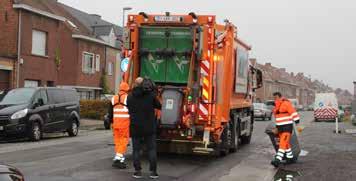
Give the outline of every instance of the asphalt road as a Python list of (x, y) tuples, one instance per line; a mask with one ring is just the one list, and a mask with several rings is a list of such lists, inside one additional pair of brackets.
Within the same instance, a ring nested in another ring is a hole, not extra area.
[[(25, 142), (0, 143), (0, 162), (15, 166), (22, 170), (26, 177), (27, 181), (95, 181), (99, 180), (103, 181), (132, 180), (131, 175), (133, 172), (130, 155), (129, 160), (130, 169), (124, 170), (118, 170), (111, 167), (112, 159), (114, 155), (112, 143), (112, 133), (109, 131), (82, 131), (78, 137), (71, 138), (60, 135), (58, 137), (47, 139), (37, 143)], [(277, 170), (268, 164), (274, 152), (268, 137), (264, 132), (265, 127), (271, 121), (256, 121), (253, 139), (250, 145), (242, 146), (238, 152), (222, 158), (203, 156), (168, 154), (162, 154), (158, 155), (159, 159), (158, 166), (160, 176), (160, 180), (210, 180), (214, 181), (219, 180), (223, 181), (236, 180), (272, 180)], [(302, 113), (302, 119), (307, 127), (312, 119), (312, 113)], [(148, 169), (147, 162), (144, 162), (144, 171)], [(146, 171), (145, 175), (149, 175)]]

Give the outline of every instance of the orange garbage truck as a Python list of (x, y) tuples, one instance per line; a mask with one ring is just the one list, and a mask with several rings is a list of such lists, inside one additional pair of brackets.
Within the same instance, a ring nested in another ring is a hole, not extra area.
[(138, 14), (128, 15), (127, 25), (124, 30), (123, 39), (124, 59), (121, 63), (123, 79), (131, 85), (137, 77), (147, 77), (154, 81), (158, 89), (158, 95), (162, 103), (162, 109), (156, 118), (159, 123), (157, 139), (159, 151), (181, 153), (216, 154), (226, 155), (230, 152), (235, 152), (241, 144), (250, 144), (254, 122), (252, 105), (256, 90), (262, 86), (262, 73), (249, 60), (249, 55), (250, 46), (239, 39), (236, 26), (226, 20), (224, 24), (217, 24), (215, 15), (197, 15), (193, 12), (186, 15), (173, 15), (168, 12), (162, 15), (150, 15), (143, 12)]

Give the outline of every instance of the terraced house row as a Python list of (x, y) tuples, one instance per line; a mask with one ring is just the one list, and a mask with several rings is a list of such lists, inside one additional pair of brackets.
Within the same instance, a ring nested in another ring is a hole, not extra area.
[(316, 93), (335, 92), (338, 98), (340, 105), (350, 105), (353, 97), (351, 93), (347, 90), (343, 90), (339, 88), (334, 89), (323, 82), (318, 80), (314, 80), (309, 76), (304, 75), (304, 73), (297, 73), (289, 72), (284, 68), (279, 68), (274, 66), (270, 63), (261, 64), (257, 63), (255, 59), (250, 59), (251, 63), (256, 63), (258, 68), (263, 72), (263, 82), (264, 84), (262, 88), (257, 90), (257, 100), (262, 102), (273, 99), (273, 92), (279, 91), (288, 98), (293, 99), (297, 99), (300, 105), (305, 106), (310, 105), (314, 103), (315, 95)]
[(116, 78), (119, 70), (118, 63), (120, 60), (120, 52), (122, 29), (115, 25), (104, 20), (98, 15), (86, 13), (61, 3), (56, 0), (0, 0), (0, 90), (10, 89), (20, 87), (53, 86), (74, 88), (79, 92), (81, 99), (94, 99), (99, 97), (103, 93), (112, 93), (117, 92), (118, 78)]

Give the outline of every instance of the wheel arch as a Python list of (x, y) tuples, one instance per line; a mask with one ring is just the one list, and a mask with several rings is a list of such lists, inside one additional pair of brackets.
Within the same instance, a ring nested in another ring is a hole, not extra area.
[(76, 111), (72, 111), (69, 117), (71, 119), (69, 120), (76, 119), (78, 126), (80, 125), (80, 116), (78, 112)]
[(41, 129), (43, 129), (44, 123), (44, 122), (41, 116), (37, 114), (34, 114), (30, 116), (29, 121), (28, 120), (29, 125), (31, 125), (35, 122), (39, 122)]

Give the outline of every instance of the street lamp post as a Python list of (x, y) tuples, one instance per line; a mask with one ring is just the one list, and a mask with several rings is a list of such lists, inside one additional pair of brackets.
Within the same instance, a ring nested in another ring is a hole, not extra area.
[(122, 28), (124, 28), (125, 24), (125, 12), (128, 11), (132, 10), (132, 8), (130, 7), (124, 7), (123, 10), (123, 18), (122, 22), (123, 20)]
[[(115, 86), (117, 89), (117, 91), (115, 91), (116, 95), (119, 91), (118, 86), (120, 84), (122, 76), (121, 67), (121, 61), (122, 57), (121, 56), (119, 61), (118, 59), (118, 62), (115, 67), (116, 67), (116, 72), (118, 72), (118, 75), (121, 75), (119, 76), (116, 76), (115, 81)], [(132, 10), (132, 8), (130, 7), (123, 7), (122, 12), (123, 13), (122, 16), (122, 35), (121, 40), (122, 42), (121, 47), (121, 51), (125, 50), (124, 49), (124, 45), (125, 39), (124, 35), (125, 19), (125, 12), (128, 11)], [(123, 56), (123, 52), (121, 52), (122, 54)]]

